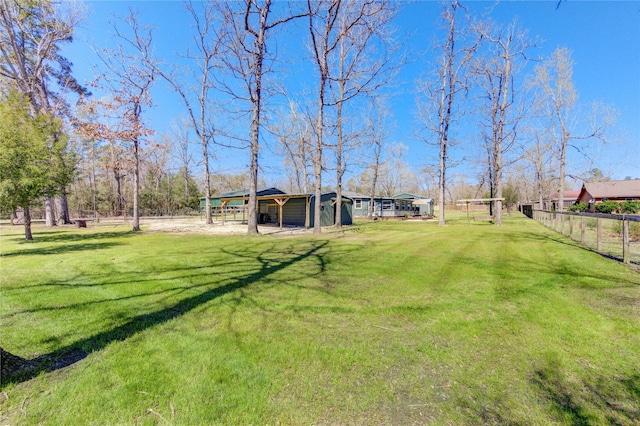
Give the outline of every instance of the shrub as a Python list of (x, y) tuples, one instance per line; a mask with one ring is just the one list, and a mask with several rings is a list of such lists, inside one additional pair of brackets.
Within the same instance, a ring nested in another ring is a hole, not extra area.
[(634, 214), (639, 212), (640, 210), (640, 202), (636, 201), (626, 201), (622, 203), (620, 203), (619, 209), (620, 213), (629, 214)]
[(597, 213), (610, 214), (617, 210), (620, 206), (620, 203), (613, 201), (605, 201), (603, 202), (595, 205), (595, 210)]
[[(630, 222), (629, 227), (629, 235), (632, 240), (640, 240), (640, 222)], [(613, 232), (614, 232), (621, 236), (622, 234), (622, 221), (618, 219), (614, 224), (612, 228)]]
[(589, 229), (596, 229), (597, 227), (598, 220), (596, 219), (591, 218), (587, 218), (586, 223), (586, 227)]
[(568, 208), (568, 211), (575, 212), (585, 212), (588, 210), (589, 206), (589, 204), (585, 202), (581, 202), (583, 203), (578, 203), (573, 205)]

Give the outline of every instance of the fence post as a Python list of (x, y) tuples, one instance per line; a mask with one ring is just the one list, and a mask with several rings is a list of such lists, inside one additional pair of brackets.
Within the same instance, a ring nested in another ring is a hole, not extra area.
[(569, 216), (569, 237), (573, 239), (573, 215)]
[(586, 221), (584, 216), (581, 216), (581, 239), (580, 237), (581, 244), (583, 244), (585, 243), (586, 225)]
[(624, 219), (622, 220), (623, 226), (623, 264), (630, 264), (630, 245), (629, 220)]
[(602, 249), (602, 218), (598, 217), (597, 220), (597, 240), (596, 249), (599, 253)]

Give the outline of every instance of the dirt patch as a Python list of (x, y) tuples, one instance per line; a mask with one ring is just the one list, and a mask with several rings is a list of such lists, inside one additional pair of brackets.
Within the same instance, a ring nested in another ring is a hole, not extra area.
[[(141, 226), (147, 230), (153, 232), (161, 232), (191, 234), (200, 234), (217, 235), (230, 234), (241, 235), (247, 233), (247, 224), (235, 221), (227, 221), (223, 223), (220, 221), (216, 221), (211, 225), (207, 225), (204, 220), (196, 219), (177, 219), (140, 219)], [(297, 227), (285, 226), (282, 228), (276, 225), (259, 225), (258, 230), (260, 234), (270, 234), (299, 235), (311, 233), (313, 229), (306, 229), (302, 227)]]

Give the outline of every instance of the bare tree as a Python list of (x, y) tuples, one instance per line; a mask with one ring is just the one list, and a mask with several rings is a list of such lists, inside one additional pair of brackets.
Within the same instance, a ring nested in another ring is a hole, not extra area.
[[(365, 55), (368, 41), (363, 44), (361, 39), (357, 41), (360, 34), (371, 37), (379, 33), (380, 27), (374, 32), (368, 30), (376, 27), (375, 20), (380, 18), (383, 25), (387, 17), (380, 11), (389, 11), (389, 3), (370, 0), (364, 1), (334, 0), (318, 1), (308, 0), (309, 26), (313, 59), (318, 72), (317, 101), (317, 114), (314, 131), (316, 141), (312, 158), (315, 178), (314, 233), (320, 233), (320, 201), (322, 187), (323, 151), (325, 147), (326, 107), (337, 104), (330, 99), (328, 90), (330, 81), (342, 81), (343, 86), (338, 96), (339, 104), (363, 91), (372, 89), (373, 83), (385, 67), (375, 67), (370, 74), (357, 73), (358, 79), (351, 71), (355, 71), (358, 64), (357, 55)], [(337, 158), (338, 170), (340, 180), (343, 166), (342, 159)]]
[(269, 69), (269, 63), (273, 61), (268, 55), (267, 48), (270, 36), (275, 28), (297, 18), (306, 15), (292, 13), (274, 20), (269, 19), (272, 5), (272, 0), (243, 0), (238, 3), (242, 10), (237, 11), (233, 10), (234, 3), (224, 3), (225, 21), (230, 29), (228, 36), (228, 49), (224, 58), (225, 67), (231, 72), (232, 76), (242, 82), (243, 90), (233, 90), (230, 85), (225, 86), (236, 99), (247, 101), (251, 104), (250, 146), (250, 159), (249, 172), (250, 178), (248, 211), (248, 234), (257, 234), (257, 203), (258, 165), (260, 146), (260, 133), (263, 108), (263, 99), (266, 93), (263, 78)]
[(576, 108), (576, 103), (578, 96), (572, 81), (573, 63), (570, 50), (566, 48), (557, 48), (549, 58), (537, 67), (532, 85), (541, 92), (538, 98), (540, 102), (539, 106), (542, 113), (548, 120), (558, 159), (558, 210), (562, 211), (564, 207), (564, 196), (566, 173), (567, 150), (570, 146), (580, 151), (579, 142), (595, 138), (603, 139), (607, 127), (613, 120), (614, 116), (612, 112), (602, 108), (594, 109), (590, 123), (583, 126), (584, 130), (577, 130), (581, 117)]
[(502, 203), (503, 173), (506, 159), (504, 155), (513, 148), (517, 140), (517, 129), (525, 115), (521, 107), (523, 105), (518, 97), (520, 84), (516, 79), (526, 64), (528, 50), (536, 45), (529, 41), (526, 33), (515, 22), (504, 28), (489, 24), (482, 24), (477, 27), (480, 34), (487, 43), (487, 55), (475, 63), (475, 71), (480, 85), (481, 97), (485, 101), (483, 135), (488, 158), (491, 198), (495, 198), (494, 224), (502, 226)]
[(311, 141), (312, 135), (310, 122), (310, 118), (301, 112), (299, 106), (291, 99), (287, 97), (289, 110), (280, 114), (276, 121), (278, 123), (269, 127), (269, 131), (277, 137), (279, 152), (284, 158), (284, 163), (289, 174), (289, 185), (292, 191), (300, 193), (307, 193), (309, 186), (309, 170), (311, 150)]
[(314, 131), (316, 141), (312, 158), (315, 182), (314, 225), (314, 233), (321, 233), (320, 215), (321, 209), (320, 202), (321, 198), (324, 140), (326, 95), (329, 78), (329, 56), (337, 48), (340, 38), (340, 34), (335, 34), (337, 30), (337, 20), (340, 12), (341, 0), (323, 1), (317, 1), (307, 0), (309, 16), (309, 29), (311, 37), (311, 46), (318, 73), (317, 113)]
[(544, 209), (544, 198), (551, 193), (550, 182), (551, 177), (552, 145), (547, 130), (549, 129), (537, 128), (533, 130), (533, 142), (528, 147), (524, 154), (524, 159), (530, 163), (533, 170), (533, 182), (535, 193), (537, 197), (537, 201), (540, 209)]
[(381, 162), (378, 167), (377, 180), (377, 185), (379, 194), (386, 197), (391, 197), (401, 192), (408, 192), (411, 185), (407, 182), (415, 182), (417, 177), (405, 160), (408, 150), (407, 146), (401, 143), (395, 143), (388, 147), (385, 161)]
[[(77, 145), (76, 150), (80, 157), (80, 174), (75, 185), (75, 190), (76, 206), (78, 210), (78, 217), (83, 217), (82, 210), (90, 208), (97, 219), (98, 210), (97, 203), (97, 167), (101, 141), (97, 140), (90, 135), (87, 137), (83, 137), (81, 130), (77, 125), (82, 122), (90, 122), (96, 120), (96, 116), (85, 108), (81, 106), (76, 115), (76, 119), (73, 124), (76, 126), (75, 132), (76, 136), (75, 140)], [(81, 200), (80, 191), (83, 192), (83, 196), (84, 200)]]
[[(84, 139), (92, 142), (90, 148), (90, 155), (100, 160), (100, 164), (107, 174), (105, 177), (114, 194), (110, 197), (113, 201), (110, 209), (112, 214), (117, 215), (123, 213), (125, 209), (125, 198), (123, 194), (123, 189), (125, 177), (132, 167), (126, 140), (120, 139), (121, 135), (119, 129), (120, 112), (117, 106), (107, 98), (95, 99), (85, 103), (81, 107), (81, 112), (74, 123), (77, 133)], [(97, 191), (95, 185), (95, 167), (92, 171), (94, 183), (94, 198)], [(95, 201), (93, 208), (97, 208)]]
[(115, 50), (104, 50), (99, 56), (106, 71), (100, 75), (99, 80), (104, 87), (111, 91), (114, 97), (102, 105), (108, 110), (112, 111), (121, 118), (112, 126), (96, 123), (94, 129), (97, 137), (101, 139), (120, 140), (130, 143), (133, 157), (133, 231), (140, 231), (140, 213), (139, 206), (141, 147), (144, 138), (153, 132), (144, 125), (143, 114), (144, 109), (152, 105), (150, 89), (154, 83), (156, 74), (155, 70), (150, 66), (152, 50), (152, 35), (150, 29), (141, 27), (134, 12), (130, 12), (129, 16), (124, 20), (131, 31), (131, 36), (121, 32), (114, 23), (114, 32), (121, 42)]
[(371, 106), (372, 110), (368, 120), (368, 130), (370, 141), (370, 145), (373, 149), (373, 161), (371, 165), (372, 174), (371, 178), (370, 199), (368, 207), (368, 218), (371, 220), (374, 214), (374, 199), (376, 195), (383, 150), (388, 134), (389, 127), (387, 122), (388, 112), (384, 98), (375, 98)]
[(429, 80), (425, 81), (420, 85), (423, 99), (420, 105), (419, 116), (429, 134), (434, 135), (439, 149), (438, 201), (439, 209), (438, 219), (440, 227), (446, 224), (445, 215), (446, 174), (449, 163), (449, 151), (453, 144), (451, 137), (453, 126), (461, 114), (456, 114), (457, 105), (456, 98), (462, 92), (468, 91), (468, 66), (479, 45), (479, 39), (468, 41), (469, 26), (459, 25), (457, 17), (460, 11), (467, 12), (458, 0), (454, 0), (443, 4), (442, 19), (446, 35), (436, 49), (441, 51), (440, 59), (436, 66), (435, 75)]
[(176, 68), (168, 70), (154, 58), (149, 61), (149, 66), (153, 67), (158, 74), (167, 81), (180, 97), (187, 109), (190, 123), (199, 141), (202, 152), (206, 224), (213, 224), (211, 205), (211, 192), (209, 156), (211, 156), (210, 147), (217, 133), (216, 125), (213, 119), (215, 108), (211, 93), (215, 90), (216, 72), (219, 68), (223, 47), (223, 41), (225, 28), (222, 24), (216, 27), (215, 23), (220, 22), (221, 18), (214, 2), (202, 2), (202, 15), (192, 2), (187, 2), (186, 7), (193, 20), (195, 33), (194, 38), (195, 52), (189, 51), (186, 57), (195, 63), (195, 67), (190, 68), (193, 72), (185, 82), (184, 72)]
[(193, 159), (189, 149), (190, 141), (189, 135), (190, 131), (190, 123), (189, 119), (183, 118), (179, 118), (172, 127), (172, 133), (174, 140), (174, 149), (177, 149), (177, 154), (180, 167), (183, 173), (184, 183), (184, 196), (185, 204), (188, 203), (191, 196), (189, 188), (191, 177), (190, 170)]
[(336, 107), (336, 145), (334, 149), (336, 160), (336, 202), (335, 227), (341, 227), (342, 223), (341, 213), (343, 176), (347, 168), (347, 151), (351, 140), (360, 140), (359, 129), (349, 132), (344, 119), (344, 111), (347, 103), (357, 98), (374, 92), (390, 82), (400, 67), (391, 60), (398, 49), (392, 44), (389, 32), (389, 23), (396, 13), (396, 9), (393, 3), (387, 0), (375, 2), (343, 1), (342, 12), (339, 17), (338, 31), (339, 35), (335, 75), (329, 74), (329, 80), (336, 83), (337, 89), (334, 94), (334, 99), (326, 105)]

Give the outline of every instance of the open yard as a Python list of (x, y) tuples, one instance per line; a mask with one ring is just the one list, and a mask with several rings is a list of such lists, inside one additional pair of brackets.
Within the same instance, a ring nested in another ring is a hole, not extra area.
[(22, 227), (0, 226), (0, 347), (19, 357), (40, 362), (40, 371), (3, 382), (0, 391), (0, 424), (396, 424), (640, 424), (640, 272), (597, 254), (516, 213), (501, 228), (482, 221), (467, 225), (464, 216), (444, 228), (428, 222), (369, 222), (322, 235), (279, 233), (254, 237), (151, 230), (133, 234), (126, 225), (93, 225), (86, 229), (34, 227), (35, 242), (23, 242)]

